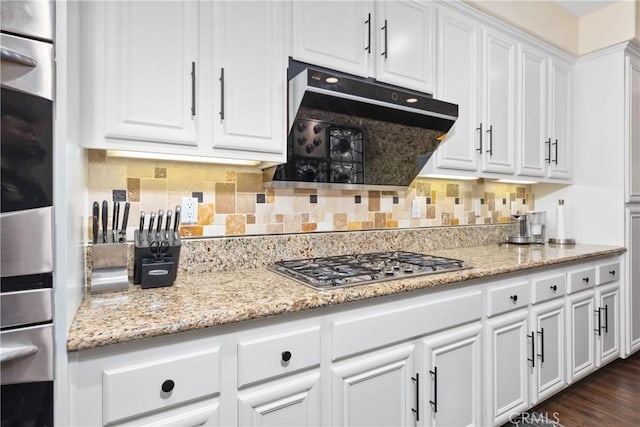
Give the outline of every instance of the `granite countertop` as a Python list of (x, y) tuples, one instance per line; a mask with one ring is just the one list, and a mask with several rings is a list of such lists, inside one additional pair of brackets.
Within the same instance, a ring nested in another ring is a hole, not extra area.
[(317, 291), (265, 269), (261, 268), (222, 272), (190, 274), (181, 273), (173, 286), (153, 289), (142, 289), (138, 286), (130, 285), (127, 291), (93, 295), (88, 292), (83, 298), (69, 331), (67, 345), (70, 352), (179, 332), (211, 327), (282, 314), (426, 288), (441, 286), (458, 282), (595, 257), (617, 255), (625, 252), (623, 247), (579, 244), (572, 247), (495, 245), (442, 250), (429, 250), (429, 254), (460, 259), (473, 268), (459, 271), (325, 291)]

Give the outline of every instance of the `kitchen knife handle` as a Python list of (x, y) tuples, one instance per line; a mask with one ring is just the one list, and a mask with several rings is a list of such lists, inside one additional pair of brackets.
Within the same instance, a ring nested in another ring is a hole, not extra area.
[(380, 29), (384, 31), (384, 50), (381, 54), (381, 56), (384, 56), (386, 60), (388, 57), (388, 22), (385, 18), (384, 25), (384, 26)]
[(161, 208), (158, 212), (157, 221), (156, 233), (158, 234), (161, 232), (163, 220), (164, 213), (162, 209)]
[(93, 244), (97, 244), (98, 238), (98, 232), (99, 234), (98, 227), (98, 217), (97, 215), (93, 215), (92, 219), (93, 221), (92, 226), (93, 240)]
[(366, 47), (365, 46), (365, 51), (367, 51), (370, 55), (371, 51), (371, 13), (368, 13), (368, 17), (365, 23), (368, 27), (368, 43)]
[(179, 228), (181, 211), (181, 207), (180, 206), (176, 206), (175, 210), (174, 225), (173, 232), (176, 233), (178, 232)]
[(129, 212), (130, 208), (130, 203), (126, 201), (124, 208), (122, 226), (120, 233), (119, 242), (123, 242), (126, 241), (126, 233), (128, 221)]
[(166, 213), (166, 220), (164, 234), (165, 232), (165, 238), (168, 238), (168, 234), (171, 226), (172, 212), (173, 211), (169, 210)]
[(153, 231), (156, 213), (152, 211), (150, 214), (150, 220), (148, 230), (148, 234), (150, 237)]
[(219, 115), (220, 115), (220, 120), (223, 121), (224, 119), (224, 68), (221, 68), (220, 77), (219, 79), (220, 83), (220, 101), (221, 103)]
[(103, 239), (103, 243), (107, 243), (107, 234), (108, 212), (108, 203), (105, 199), (102, 204), (102, 217)]
[(145, 216), (145, 212), (141, 210), (140, 214), (138, 239), (141, 244), (143, 240), (143, 235)]
[(100, 206), (98, 202), (94, 200), (92, 207), (92, 218), (93, 222), (92, 223), (93, 243), (97, 245), (98, 233), (98, 224), (99, 210)]
[(196, 63), (192, 60), (191, 67), (191, 115), (193, 119), (196, 115)]
[(112, 233), (116, 233), (118, 229), (120, 204), (117, 200), (114, 203), (114, 209), (112, 219)]

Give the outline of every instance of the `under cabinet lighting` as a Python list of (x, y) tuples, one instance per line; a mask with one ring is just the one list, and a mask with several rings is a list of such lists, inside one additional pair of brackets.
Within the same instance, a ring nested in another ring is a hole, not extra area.
[(333, 84), (333, 83), (337, 83), (338, 82), (338, 78), (334, 77), (329, 77), (324, 80), (328, 83)]
[(423, 178), (444, 179), (451, 180), (477, 180), (478, 178), (479, 177), (467, 176), (448, 175), (432, 174), (422, 174), (417, 176)]
[(261, 163), (257, 161), (235, 159), (230, 159), (214, 157), (209, 157), (189, 155), (171, 154), (121, 150), (106, 150), (107, 157), (116, 157), (140, 159), (157, 160), (178, 161), (204, 163), (249, 166), (256, 166)]
[(492, 181), (498, 183), (517, 184), (527, 185), (530, 184), (538, 184), (538, 182), (536, 181), (521, 180), (503, 179), (500, 179)]
[(418, 102), (418, 99), (416, 98), (410, 98), (406, 99), (406, 102), (409, 103), (414, 103)]

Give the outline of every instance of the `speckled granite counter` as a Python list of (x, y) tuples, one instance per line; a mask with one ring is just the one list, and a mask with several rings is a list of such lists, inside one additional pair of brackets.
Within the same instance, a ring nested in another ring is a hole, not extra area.
[(443, 285), (594, 257), (610, 256), (624, 253), (625, 249), (620, 247), (595, 245), (577, 245), (573, 247), (495, 245), (428, 251), (432, 254), (460, 259), (474, 268), (460, 271), (378, 283), (328, 291), (317, 291), (262, 268), (211, 273), (180, 274), (173, 287), (146, 289), (131, 285), (128, 291), (98, 295), (87, 294), (83, 299), (69, 331), (67, 346), (70, 352), (151, 337), (288, 313)]

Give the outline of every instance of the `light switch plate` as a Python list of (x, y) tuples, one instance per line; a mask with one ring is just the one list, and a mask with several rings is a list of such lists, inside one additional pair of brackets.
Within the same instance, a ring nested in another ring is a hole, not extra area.
[(198, 199), (193, 197), (182, 197), (181, 224), (192, 224), (197, 223), (198, 217)]

